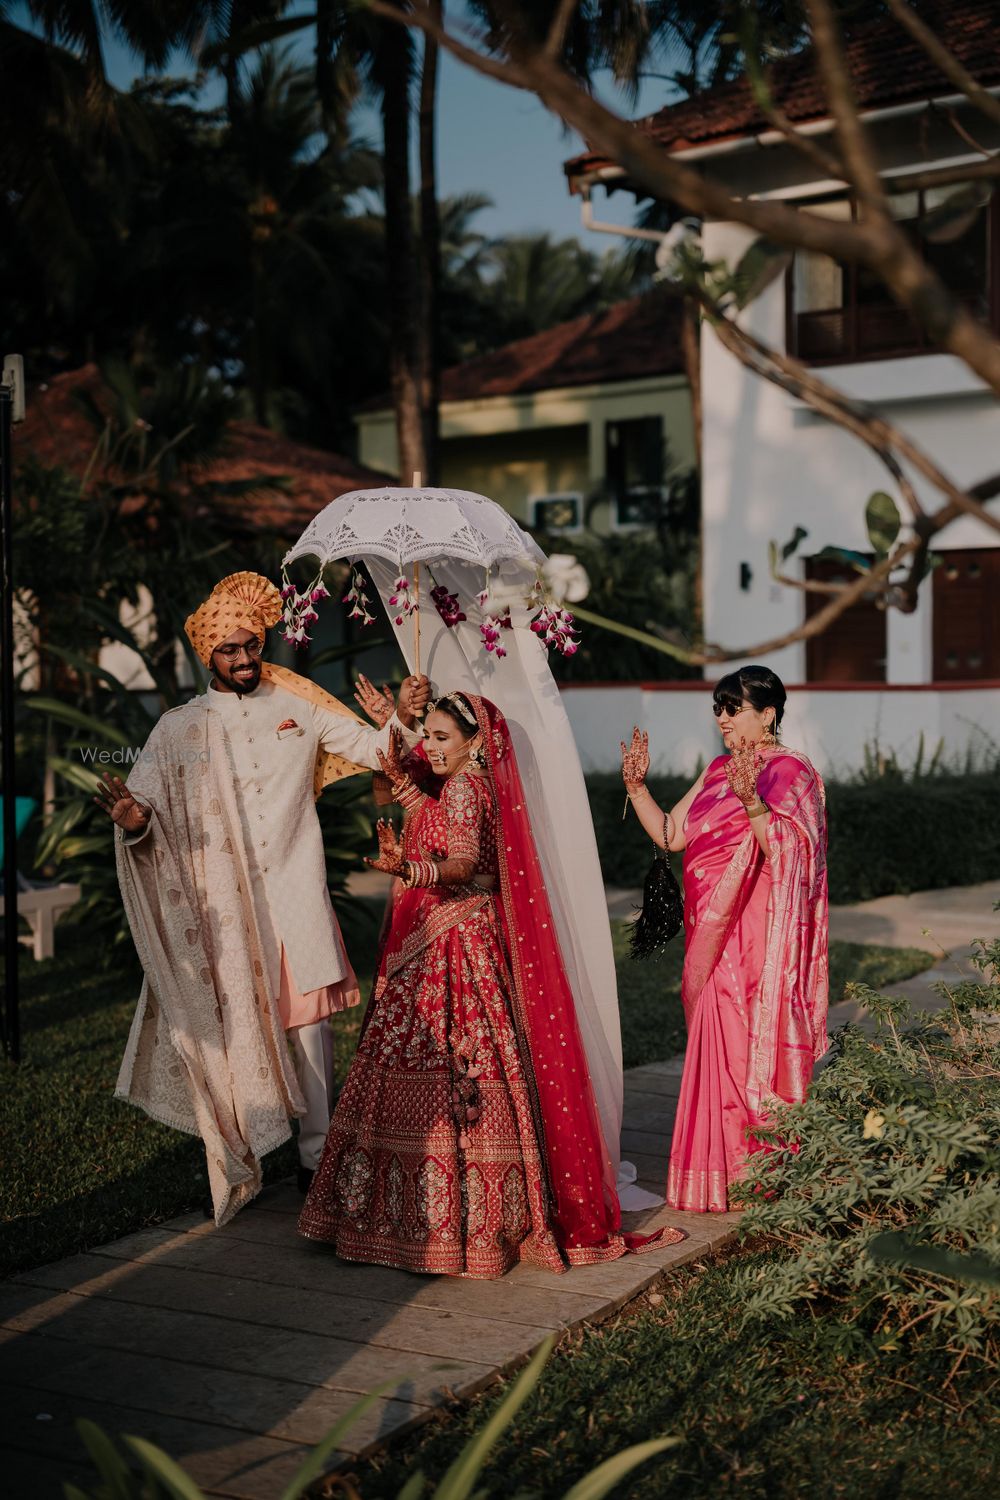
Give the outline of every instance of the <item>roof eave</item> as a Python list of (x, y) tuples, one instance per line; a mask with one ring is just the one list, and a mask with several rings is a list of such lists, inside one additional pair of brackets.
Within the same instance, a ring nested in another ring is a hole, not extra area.
[[(662, 148), (670, 155), (688, 162), (740, 152), (754, 147), (763, 148), (787, 143), (787, 136), (780, 130), (770, 128), (762, 130), (746, 131), (705, 142)], [(607, 158), (597, 162), (580, 172), (573, 172), (573, 161), (565, 162), (564, 168), (572, 194), (586, 194), (594, 188), (612, 182), (618, 187), (649, 197), (648, 189), (638, 188), (632, 183), (626, 170)], [(950, 108), (969, 101), (964, 93), (946, 95), (928, 94), (908, 103), (859, 110), (859, 118), (868, 124), (895, 118), (903, 118), (916, 114), (929, 107)], [(832, 133), (835, 123), (831, 117), (823, 116), (807, 121), (793, 122), (798, 133), (809, 136)], [(1000, 84), (988, 85), (985, 91), (995, 96), (1000, 95)]]

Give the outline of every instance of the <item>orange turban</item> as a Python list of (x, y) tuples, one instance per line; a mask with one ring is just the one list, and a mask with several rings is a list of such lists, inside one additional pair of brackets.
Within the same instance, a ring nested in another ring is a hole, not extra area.
[(239, 572), (226, 577), (215, 586), (209, 596), (185, 621), (185, 630), (197, 655), (207, 667), (216, 647), (238, 629), (247, 629), (264, 639), (266, 629), (276, 624), (282, 616), (283, 606), (279, 590), (264, 576), (250, 572)]

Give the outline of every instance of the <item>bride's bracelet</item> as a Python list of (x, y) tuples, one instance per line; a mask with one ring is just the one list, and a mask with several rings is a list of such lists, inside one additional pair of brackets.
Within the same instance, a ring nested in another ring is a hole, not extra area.
[(429, 887), (436, 885), (440, 882), (440, 867), (435, 861), (411, 861), (407, 860), (404, 865), (404, 884), (408, 889)]
[(643, 783), (633, 792), (627, 789), (627, 797), (634, 802), (638, 797), (644, 793), (650, 795), (649, 790), (645, 783)]
[(757, 798), (753, 803), (748, 804), (744, 804), (748, 818), (754, 818), (769, 813), (768, 807), (761, 799)]
[(403, 807), (404, 811), (411, 811), (422, 799), (423, 794), (413, 781), (408, 777), (392, 784), (392, 789), (395, 800)]

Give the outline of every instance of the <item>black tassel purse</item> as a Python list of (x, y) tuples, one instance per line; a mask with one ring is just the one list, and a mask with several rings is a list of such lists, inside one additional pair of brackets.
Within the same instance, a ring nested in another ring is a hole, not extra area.
[(656, 957), (671, 939), (677, 935), (683, 923), (684, 902), (680, 887), (671, 867), (667, 845), (667, 819), (664, 819), (664, 849), (657, 848), (644, 882), (642, 907), (632, 927), (630, 943), (630, 958), (640, 960)]

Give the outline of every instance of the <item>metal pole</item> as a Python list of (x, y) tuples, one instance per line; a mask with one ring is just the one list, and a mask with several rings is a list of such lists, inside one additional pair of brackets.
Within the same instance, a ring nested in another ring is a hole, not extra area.
[(17, 1064), (20, 1060), (19, 988), (18, 981), (18, 893), (17, 886), (15, 728), (13, 604), (13, 526), (11, 473), (12, 453), (11, 432), (16, 386), (5, 379), (0, 385), (0, 529), (3, 535), (0, 556), (0, 712), (0, 771), (2, 775), (4, 852), (3, 860), (5, 989), (3, 1009), (3, 1043), (5, 1053)]

